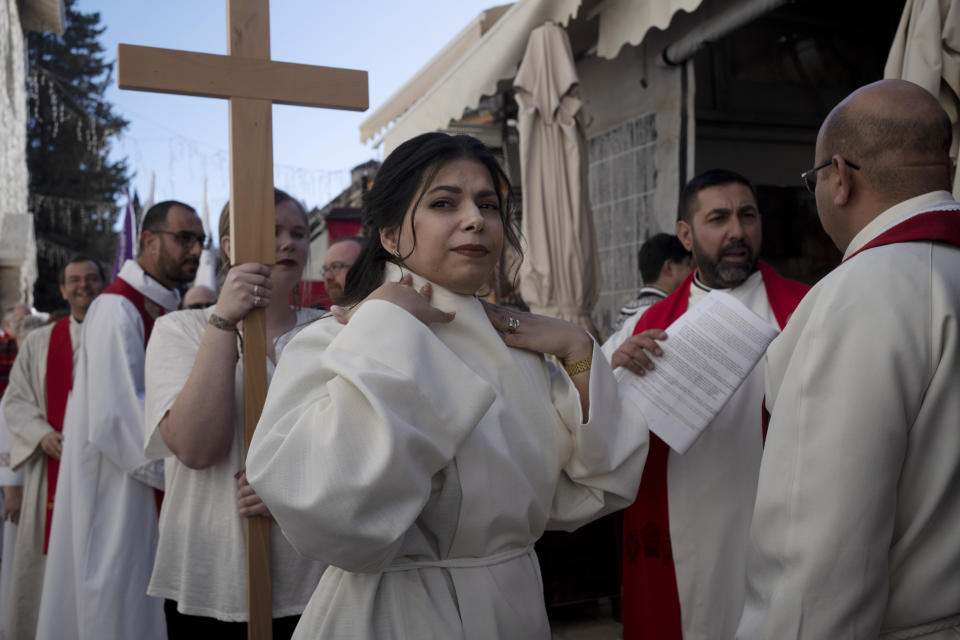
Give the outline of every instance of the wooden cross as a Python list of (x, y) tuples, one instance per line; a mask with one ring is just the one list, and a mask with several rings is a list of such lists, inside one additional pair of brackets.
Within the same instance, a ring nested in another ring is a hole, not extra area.
[[(269, 0), (227, 0), (228, 56), (120, 44), (118, 48), (118, 82), (120, 89), (127, 89), (229, 99), (230, 155), (231, 180), (230, 197), (231, 263), (256, 262), (273, 265), (275, 259), (272, 142), (272, 103), (362, 111), (368, 108), (367, 72), (270, 61), (269, 30)], [(270, 521), (263, 518), (247, 518), (247, 534), (249, 639), (272, 638), (272, 606), (270, 582)], [(257, 308), (244, 318), (244, 449), (246, 453), (266, 397), (266, 362), (265, 311)]]

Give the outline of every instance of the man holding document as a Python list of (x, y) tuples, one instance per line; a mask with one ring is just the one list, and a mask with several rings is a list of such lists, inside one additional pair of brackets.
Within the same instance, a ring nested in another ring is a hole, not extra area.
[(821, 223), (844, 256), (843, 262), (812, 289), (768, 351), (766, 405), (772, 414), (748, 549), (746, 605), (736, 638), (789, 640), (835, 638), (957, 638), (960, 630), (960, 336), (960, 204), (952, 198), (951, 122), (935, 97), (919, 86), (902, 80), (884, 80), (859, 89), (833, 109), (819, 131), (813, 167), (801, 177), (815, 194)]
[[(646, 330), (665, 329), (686, 314), (684, 329), (664, 345), (673, 366), (661, 388), (679, 394), (664, 403), (660, 391), (646, 393), (649, 411), (643, 413), (654, 431), (655, 414), (673, 411), (672, 422), (687, 423), (688, 433), (674, 438), (661, 431), (682, 454), (672, 451), (663, 439), (651, 434), (651, 446), (636, 502), (624, 512), (623, 551), (623, 606), (624, 640), (694, 640), (733, 637), (744, 601), (744, 559), (763, 446), (761, 408), (763, 393), (763, 365), (754, 366), (777, 327), (782, 328), (809, 287), (783, 278), (758, 258), (761, 242), (761, 221), (753, 187), (746, 178), (729, 170), (711, 170), (696, 177), (685, 186), (680, 196), (677, 235), (692, 254), (698, 267), (673, 294), (649, 309), (639, 320), (631, 337), (614, 353), (610, 363), (642, 375), (647, 351), (658, 352)], [(641, 390), (664, 377), (658, 373), (640, 381), (627, 372), (621, 385)]]

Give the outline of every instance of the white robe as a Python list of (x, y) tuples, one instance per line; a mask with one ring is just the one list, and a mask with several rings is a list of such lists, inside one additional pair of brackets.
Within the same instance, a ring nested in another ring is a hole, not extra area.
[[(14, 637), (6, 632), (9, 616), (9, 603), (11, 599), (13, 580), (13, 559), (18, 530), (18, 526), (9, 520), (0, 522), (0, 533), (2, 533), (2, 552), (0, 552), (0, 640)], [(4, 402), (0, 401), (0, 486), (23, 486), (23, 471), (13, 471), (9, 466), (10, 454), (10, 441), (2, 410)], [(0, 497), (0, 510), (4, 500)]]
[[(590, 421), (582, 425), (579, 394), (564, 372), (551, 373), (542, 355), (505, 347), (474, 297), (457, 295), (434, 285), (433, 304), (458, 313), (452, 323), (426, 326), (401, 308), (383, 301), (366, 302), (344, 328), (331, 318), (314, 323), (289, 344), (278, 367), (247, 460), (248, 477), (297, 550), (330, 564), (302, 617), (295, 638), (540, 639), (550, 638), (534, 544), (546, 528), (572, 529), (629, 503), (636, 494), (649, 442), (646, 427), (624, 417), (615, 381), (597, 346), (590, 375)], [(387, 277), (398, 278), (392, 266)]]
[[(744, 600), (744, 569), (748, 531), (753, 509), (763, 447), (761, 416), (764, 366), (760, 361), (698, 439), (684, 455), (669, 450), (667, 461), (667, 493), (671, 548), (681, 613), (683, 640), (727, 640), (734, 634)], [(774, 327), (778, 326), (769, 302), (761, 272), (756, 271), (737, 287), (724, 290)], [(709, 290), (696, 280), (689, 286), (688, 311), (708, 294)], [(663, 348), (670, 349), (669, 337)]]
[[(157, 320), (147, 351), (146, 398), (147, 456), (153, 458), (165, 457), (166, 494), (160, 518), (158, 548), (148, 592), (152, 596), (174, 600), (180, 613), (234, 622), (247, 622), (247, 572), (245, 519), (238, 516), (236, 472), (243, 467), (243, 360), (238, 360), (234, 371), (223, 372), (235, 379), (234, 436), (227, 455), (209, 468), (191, 470), (170, 453), (159, 432), (159, 424), (178, 397), (191, 372), (213, 307), (201, 310), (186, 310), (169, 314)], [(274, 618), (298, 615), (302, 613), (325, 568), (324, 564), (306, 559), (295, 552), (274, 523), (271, 527), (271, 589)], [(287, 341), (323, 313), (313, 309), (301, 309), (297, 316), (297, 327), (276, 339), (275, 352), (279, 361)], [(265, 364), (268, 384), (274, 372), (274, 363), (268, 358)]]
[[(3, 409), (11, 439), (11, 467), (24, 471), (23, 498), (14, 555), (10, 558), (13, 582), (17, 585), (12, 603), (5, 602), (9, 607), (9, 615), (4, 627), (12, 638), (30, 638), (35, 635), (46, 557), (43, 550), (47, 508), (47, 456), (40, 447), (40, 441), (55, 430), (47, 421), (46, 408), (46, 374), (50, 339), (53, 328), (52, 323), (31, 332), (23, 342), (11, 372)], [(73, 349), (73, 367), (77, 364), (82, 324), (71, 317), (69, 324), (70, 337)]]
[[(162, 473), (143, 455), (144, 413), (144, 325), (140, 314), (131, 302), (119, 295), (101, 293), (90, 306), (83, 327), (80, 355), (64, 420), (64, 442), (37, 634), (38, 640), (166, 638), (162, 601), (146, 595), (157, 541), (157, 513), (153, 487), (162, 487)], [(178, 308), (179, 296), (146, 275), (136, 262), (127, 260), (119, 276), (168, 311)]]
[[(911, 242), (871, 248), (836, 268), (809, 292), (767, 354), (767, 405), (772, 411), (749, 546), (747, 600), (737, 636), (742, 639), (873, 639), (887, 631), (909, 628), (960, 614), (960, 338), (960, 249), (942, 244)], [(960, 208), (947, 192), (936, 192), (906, 201), (882, 214), (855, 237), (846, 252), (848, 256), (895, 222), (925, 208)], [(942, 640), (959, 637), (960, 617), (948, 629), (912, 637)]]

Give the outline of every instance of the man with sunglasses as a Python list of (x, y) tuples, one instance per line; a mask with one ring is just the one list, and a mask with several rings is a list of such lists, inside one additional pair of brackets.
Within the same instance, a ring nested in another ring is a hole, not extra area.
[(960, 204), (952, 198), (951, 121), (935, 97), (920, 86), (900, 80), (884, 80), (856, 90), (830, 112), (819, 131), (813, 165), (804, 178), (814, 190), (822, 226), (844, 255), (843, 262), (812, 289), (767, 352), (766, 407), (772, 412), (748, 549), (747, 598), (737, 637), (742, 639), (905, 638), (946, 639), (960, 636), (960, 303)]
[(144, 454), (144, 352), (155, 318), (179, 307), (178, 285), (194, 280), (205, 238), (202, 223), (192, 207), (174, 200), (156, 204), (144, 215), (137, 259), (127, 261), (114, 281), (91, 305), (84, 321), (71, 398), (65, 412), (63, 447), (36, 638), (157, 638), (166, 638), (163, 601), (146, 596), (156, 548), (158, 512), (163, 481), (162, 461), (149, 462)]
[[(674, 452), (654, 433), (636, 501), (623, 512), (623, 606), (624, 640), (671, 640), (703, 638), (729, 639), (736, 629), (744, 598), (743, 576), (747, 534), (756, 493), (764, 434), (760, 409), (763, 392), (763, 364), (756, 366), (698, 439), (683, 455)], [(650, 307), (633, 327), (633, 333), (612, 356), (611, 364), (644, 375), (644, 365), (651, 365), (646, 352), (659, 352), (648, 330), (662, 330), (715, 289), (727, 292), (774, 326), (781, 328), (809, 287), (784, 278), (759, 259), (761, 244), (761, 221), (753, 186), (744, 176), (732, 171), (714, 168), (695, 177), (680, 192), (677, 236), (694, 258), (696, 268), (671, 295)], [(670, 349), (669, 339), (662, 349)]]

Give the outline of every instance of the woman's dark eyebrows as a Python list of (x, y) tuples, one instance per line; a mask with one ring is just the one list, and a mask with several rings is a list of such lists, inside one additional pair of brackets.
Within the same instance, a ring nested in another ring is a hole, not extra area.
[[(464, 192), (460, 187), (448, 185), (439, 185), (429, 190), (427, 193), (431, 194), (437, 191), (444, 191), (460, 195)], [(485, 197), (492, 196), (496, 197), (497, 194), (495, 190), (488, 189), (476, 193), (477, 197)]]

